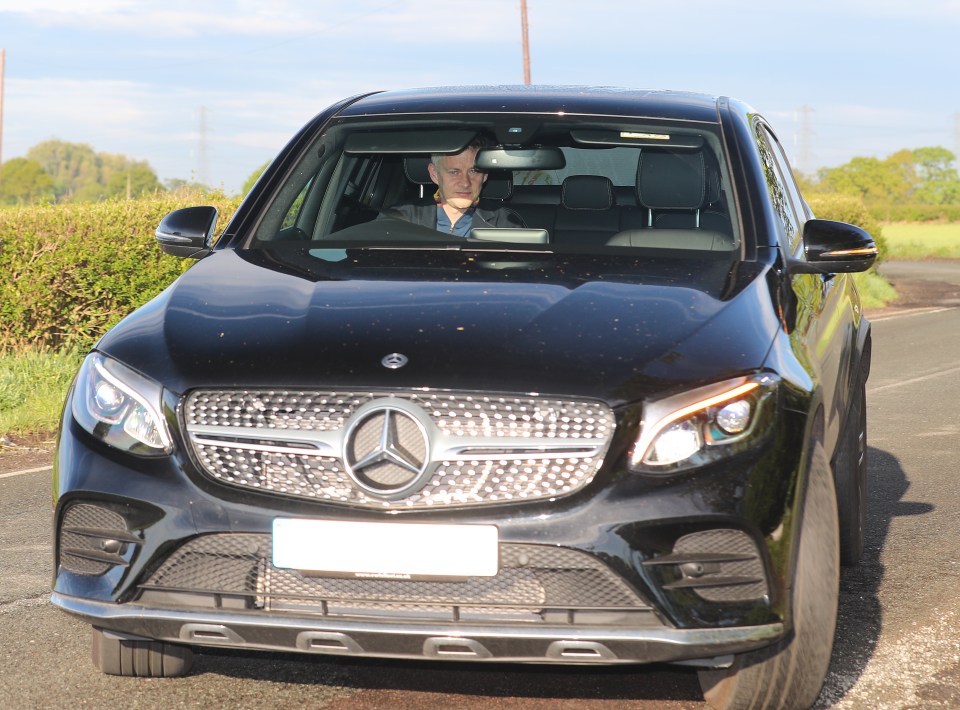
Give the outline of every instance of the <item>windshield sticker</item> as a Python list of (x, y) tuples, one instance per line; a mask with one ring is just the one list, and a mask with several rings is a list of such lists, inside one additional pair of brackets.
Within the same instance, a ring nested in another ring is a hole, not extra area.
[(626, 139), (638, 139), (661, 140), (667, 141), (671, 139), (671, 136), (667, 134), (659, 134), (647, 133), (629, 132), (624, 131), (620, 133), (620, 137)]

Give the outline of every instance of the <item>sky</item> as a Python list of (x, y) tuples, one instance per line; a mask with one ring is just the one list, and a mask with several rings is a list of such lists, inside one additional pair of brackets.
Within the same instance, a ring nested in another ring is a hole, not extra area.
[[(88, 144), (95, 150), (147, 161), (161, 179), (197, 180), (235, 194), (253, 172), (274, 156), (303, 124), (334, 101), (367, 91), (444, 85), (523, 84), (521, 0), (0, 0), (0, 46), (5, 52), (0, 160), (23, 157), (32, 146), (49, 139)], [(902, 148), (940, 146), (960, 154), (960, 0), (657, 0), (527, 0), (532, 83), (690, 90), (744, 99), (768, 118), (801, 173), (840, 165), (857, 156), (884, 158)]]

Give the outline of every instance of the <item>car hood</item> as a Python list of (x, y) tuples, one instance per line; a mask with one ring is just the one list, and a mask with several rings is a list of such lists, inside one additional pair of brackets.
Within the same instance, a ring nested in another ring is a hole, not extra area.
[[(103, 338), (97, 347), (180, 393), (194, 387), (428, 388), (563, 394), (603, 399), (614, 406), (690, 383), (708, 381), (760, 368), (779, 326), (763, 265), (714, 256), (653, 259), (468, 252), (459, 250), (285, 250), (220, 250), (193, 266), (162, 294), (124, 320)], [(404, 367), (389, 370), (381, 361), (396, 352), (409, 359)]]

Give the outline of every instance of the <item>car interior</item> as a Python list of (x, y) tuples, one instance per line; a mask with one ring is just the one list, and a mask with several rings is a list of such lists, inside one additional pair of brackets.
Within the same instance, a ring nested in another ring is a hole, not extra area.
[[(457, 154), (480, 134), (486, 146), (477, 153), (476, 166), (488, 174), (478, 207), (490, 210), (510, 210), (523, 228), (473, 230), (466, 241), (591, 252), (611, 248), (650, 248), (732, 252), (740, 247), (729, 184), (719, 153), (719, 138), (701, 127), (628, 125), (579, 127), (523, 124), (516, 128), (500, 125), (430, 128), (417, 125), (405, 130), (373, 124), (341, 125), (325, 134), (318, 145), (314, 145), (277, 193), (273, 205), (256, 231), (255, 244), (283, 241), (459, 241), (464, 239), (425, 228), (395, 228), (385, 231), (384, 219), (398, 220), (390, 208), (402, 204), (434, 204), (435, 187), (427, 170), (431, 154)], [(511, 131), (529, 134), (518, 140)]]

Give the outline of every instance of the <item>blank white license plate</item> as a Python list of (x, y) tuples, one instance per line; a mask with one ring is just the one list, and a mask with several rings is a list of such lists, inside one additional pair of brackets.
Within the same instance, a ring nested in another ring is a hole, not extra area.
[(277, 567), (324, 573), (395, 578), (496, 576), (498, 569), (499, 558), (498, 529), (491, 525), (472, 525), (362, 522), (280, 518), (273, 521), (273, 564)]

